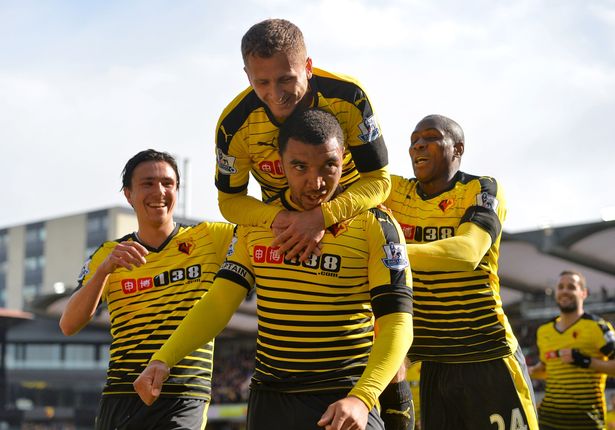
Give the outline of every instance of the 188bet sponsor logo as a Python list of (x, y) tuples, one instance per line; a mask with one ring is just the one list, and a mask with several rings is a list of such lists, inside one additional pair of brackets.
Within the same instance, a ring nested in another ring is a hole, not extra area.
[(273, 247), (262, 245), (255, 245), (253, 253), (253, 259), (254, 263), (259, 264), (265, 263), (272, 264), (282, 264), (294, 266), (302, 266), (307, 268), (318, 269), (330, 274), (339, 272), (341, 265), (341, 256), (330, 254), (323, 254), (319, 256), (312, 254), (308, 259), (301, 263), (296, 259), (290, 260), (284, 259), (284, 256), (278, 251), (280, 247)]
[(166, 286), (172, 283), (183, 281), (192, 281), (200, 278), (201, 274), (201, 267), (199, 263), (185, 268), (178, 268), (163, 272), (152, 277), (132, 278), (121, 279), (121, 287), (124, 294), (132, 294), (138, 291), (142, 291), (150, 289), (154, 287)]

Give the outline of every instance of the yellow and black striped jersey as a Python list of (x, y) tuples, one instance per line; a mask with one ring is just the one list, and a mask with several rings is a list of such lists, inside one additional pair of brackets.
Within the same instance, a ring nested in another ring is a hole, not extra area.
[(391, 210), (401, 226), (408, 244), (423, 244), (455, 236), (457, 230), (462, 223), (472, 222), (490, 234), (492, 245), (475, 270), (466, 272), (448, 270), (445, 266), (438, 271), (424, 271), (412, 270), (414, 294), (414, 338), (409, 357), (413, 362), (424, 360), (451, 363), (485, 361), (511, 355), (517, 349), (517, 342), (502, 307), (497, 269), (502, 225), (506, 212), (504, 197), (494, 178), (480, 177), (458, 172), (449, 189), (435, 196), (426, 196), (417, 186), (417, 180), (392, 175), (392, 191), (385, 203)]
[[(266, 106), (257, 96), (253, 89), (249, 87), (241, 93), (225, 108), (218, 122), (216, 136), (216, 149), (217, 165), (215, 182), (218, 190), (230, 194), (240, 193), (247, 189), (250, 171), (261, 187), (263, 201), (267, 200), (287, 187), (287, 180), (283, 171), (278, 149), (279, 124)], [(309, 83), (313, 99), (311, 105), (333, 114), (338, 120), (344, 132), (345, 149), (341, 185), (348, 185), (359, 179), (359, 172), (371, 172), (385, 168), (388, 163), (388, 157), (381, 131), (367, 96), (357, 81), (347, 76), (329, 73), (315, 68)]]
[[(157, 249), (153, 249), (142, 243), (149, 251), (144, 265), (127, 270), (121, 267), (110, 274), (104, 287), (102, 300), (107, 302), (110, 316), (112, 341), (107, 379), (103, 394), (135, 394), (132, 384), (148, 363), (151, 356), (173, 332), (193, 305), (207, 292), (225, 256), (233, 235), (234, 225), (217, 222), (204, 222), (194, 226), (178, 225), (166, 241)], [(170, 378), (163, 384), (162, 395), (168, 396), (210, 399), (213, 346), (213, 342), (195, 351), (171, 369)], [(86, 262), (79, 278), (79, 288), (86, 285), (99, 266), (119, 242), (139, 240), (133, 232), (120, 239), (103, 243)]]
[[(239, 226), (228, 256), (217, 276), (256, 292), (258, 320), (257, 350), (252, 385), (260, 388), (284, 392), (310, 392), (348, 390), (352, 388), (364, 371), (373, 343), (375, 319), (392, 313), (412, 311), (412, 285), (403, 236), (398, 225), (386, 209), (374, 208), (340, 224), (330, 227), (321, 242), (321, 256), (313, 255), (303, 263), (285, 260), (272, 245), (274, 235), (270, 229), (256, 226)], [(287, 194), (281, 194), (274, 204), (282, 204), (289, 209), (294, 209)]]
[(605, 395), (606, 374), (599, 373), (592, 369), (579, 367), (561, 361), (558, 355), (560, 349), (576, 348), (584, 355), (605, 360), (615, 358), (615, 334), (610, 323), (597, 316), (585, 313), (571, 326), (562, 332), (556, 326), (559, 317), (553, 319), (539, 327), (537, 331), (537, 341), (540, 361), (544, 363), (547, 375), (545, 395), (539, 407), (539, 424), (555, 428), (580, 429), (605, 429), (606, 400)]

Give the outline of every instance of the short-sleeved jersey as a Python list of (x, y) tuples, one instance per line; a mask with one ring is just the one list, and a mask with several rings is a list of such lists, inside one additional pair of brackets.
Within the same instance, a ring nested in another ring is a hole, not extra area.
[(584, 355), (605, 360), (615, 358), (615, 334), (610, 323), (597, 316), (585, 313), (571, 326), (562, 332), (555, 326), (560, 317), (553, 319), (539, 327), (537, 331), (537, 341), (540, 361), (545, 364), (547, 374), (545, 395), (539, 407), (539, 423), (543, 426), (572, 429), (605, 429), (606, 402), (604, 393), (606, 381), (606, 375), (587, 368), (583, 368), (562, 362), (558, 356), (559, 349), (577, 348)]
[(515, 351), (518, 345), (502, 307), (497, 269), (502, 225), (506, 212), (504, 198), (496, 180), (490, 177), (480, 177), (458, 172), (449, 188), (438, 195), (428, 196), (421, 192), (416, 179), (406, 179), (392, 174), (392, 191), (385, 203), (400, 224), (408, 244), (421, 244), (455, 236), (460, 225), (470, 221), (490, 233), (492, 245), (475, 270), (466, 272), (450, 271), (445, 267), (436, 272), (413, 270), (414, 308), (414, 337), (409, 356), (412, 362), (426, 360), (447, 363), (457, 363), (483, 361), (509, 356)]
[[(194, 226), (178, 225), (166, 241), (157, 250), (144, 245), (149, 251), (144, 265), (127, 270), (121, 267), (110, 274), (103, 291), (102, 300), (107, 302), (110, 316), (112, 341), (106, 384), (102, 395), (135, 394), (132, 384), (148, 363), (152, 354), (157, 351), (180, 323), (190, 309), (208, 290), (216, 273), (224, 259), (233, 234), (233, 224), (204, 222)], [(213, 341), (196, 350), (171, 369), (170, 377), (163, 385), (162, 396), (209, 399), (211, 390)], [(120, 241), (138, 241), (136, 234), (132, 233), (120, 239), (103, 243), (86, 262), (79, 278), (78, 289), (86, 286), (98, 267)]]
[[(218, 190), (229, 194), (240, 193), (247, 189), (250, 171), (261, 186), (262, 200), (266, 201), (287, 187), (287, 181), (278, 152), (279, 124), (266, 106), (257, 96), (253, 89), (249, 87), (235, 98), (222, 113), (217, 126), (216, 139), (216, 149), (217, 165), (215, 182)], [(370, 172), (384, 168), (388, 163), (386, 147), (378, 124), (367, 96), (357, 81), (347, 76), (332, 74), (319, 69), (314, 69), (309, 84), (313, 98), (311, 105), (333, 114), (338, 120), (344, 133), (345, 149), (341, 185), (347, 186), (359, 178), (359, 172)]]
[[(270, 229), (253, 226), (239, 226), (228, 256), (217, 275), (244, 287), (249, 290), (256, 289), (258, 325), (255, 371), (252, 381), (252, 387), (283, 392), (307, 392), (342, 391), (351, 389), (364, 371), (373, 343), (375, 318), (395, 312), (411, 312), (411, 279), (403, 237), (399, 226), (386, 210), (374, 208), (328, 229), (322, 241), (321, 256), (313, 255), (303, 263), (285, 260), (272, 245), (274, 237)], [(275, 203), (285, 205), (289, 210), (293, 208), (287, 195), (282, 195)]]

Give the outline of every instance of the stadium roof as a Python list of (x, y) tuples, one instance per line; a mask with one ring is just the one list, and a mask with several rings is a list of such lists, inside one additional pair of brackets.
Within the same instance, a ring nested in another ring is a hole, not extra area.
[(543, 229), (518, 233), (504, 233), (501, 241), (499, 264), (499, 273), (503, 290), (503, 301), (513, 301), (515, 296), (519, 297), (524, 293), (540, 294), (556, 286), (560, 272), (566, 269), (578, 270), (586, 276), (591, 295), (602, 294), (615, 299), (615, 221), (607, 221), (561, 227), (548, 227)]

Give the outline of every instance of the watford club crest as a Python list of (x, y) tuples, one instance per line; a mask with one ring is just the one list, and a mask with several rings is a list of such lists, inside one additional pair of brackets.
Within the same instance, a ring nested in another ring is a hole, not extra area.
[(438, 205), (438, 207), (443, 211), (441, 212), (445, 212), (446, 210), (454, 205), (454, 201), (450, 199), (443, 199)]
[(338, 224), (331, 225), (327, 230), (331, 233), (332, 233), (334, 237), (336, 237), (348, 230), (348, 227), (346, 223), (336, 223)]
[(192, 239), (188, 239), (188, 240), (183, 241), (178, 244), (178, 250), (183, 253), (187, 255), (190, 255), (194, 249), (195, 248), (195, 244), (193, 240)]

